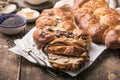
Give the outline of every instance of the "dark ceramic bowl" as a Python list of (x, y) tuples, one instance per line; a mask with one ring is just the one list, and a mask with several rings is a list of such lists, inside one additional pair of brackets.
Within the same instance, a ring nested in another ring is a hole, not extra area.
[(16, 14), (5, 14), (1, 16), (0, 17), (0, 32), (4, 34), (13, 35), (17, 34), (21, 32), (25, 29), (26, 25), (26, 19), (23, 17)]

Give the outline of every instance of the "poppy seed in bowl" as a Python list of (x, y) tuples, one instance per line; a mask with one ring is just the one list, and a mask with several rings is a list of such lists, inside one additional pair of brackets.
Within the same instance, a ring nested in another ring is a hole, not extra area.
[(20, 33), (22, 30), (23, 32), (23, 30), (26, 26), (26, 19), (23, 17), (16, 14), (6, 14), (1, 16), (0, 17), (0, 32), (4, 34), (13, 35)]

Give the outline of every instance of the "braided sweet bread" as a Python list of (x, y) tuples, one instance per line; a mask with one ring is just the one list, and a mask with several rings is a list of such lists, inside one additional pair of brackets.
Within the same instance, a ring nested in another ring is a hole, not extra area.
[[(74, 7), (74, 11), (73, 11), (75, 19), (76, 22), (79, 27), (79, 28), (83, 28), (87, 29), (91, 32), (92, 36), (93, 42), (97, 43), (101, 43), (106, 45), (108, 47), (106, 48), (115, 49), (120, 48), (120, 26), (119, 28), (120, 24), (120, 14), (116, 11), (114, 9), (110, 9), (107, 5), (105, 1), (106, 0), (86, 0), (80, 3), (75, 3)], [(78, 1), (78, 0), (74, 0), (77, 1)], [(79, 0), (80, 1), (82, 0)]]
[(71, 12), (66, 12), (60, 9), (45, 9), (47, 10), (43, 10), (40, 16), (36, 21), (36, 26), (37, 28), (41, 28), (42, 29), (46, 27), (50, 27), (55, 30), (70, 31), (74, 31), (75, 28), (76, 30), (76, 28), (73, 21), (73, 14), (72, 16)]
[(49, 61), (53, 67), (53, 68), (61, 70), (65, 70), (74, 71), (79, 69), (84, 66), (85, 62), (88, 62), (89, 60), (88, 51), (90, 47), (91, 40), (91, 36), (89, 32), (90, 31), (88, 31), (84, 29), (77, 29), (74, 23), (73, 17), (72, 13), (67, 11), (67, 12), (63, 10), (59, 9), (46, 9), (48, 10), (43, 10), (43, 11), (40, 16), (37, 20), (36, 23), (36, 29), (33, 34), (33, 38), (35, 42), (38, 47), (39, 48), (43, 50), (48, 56)]

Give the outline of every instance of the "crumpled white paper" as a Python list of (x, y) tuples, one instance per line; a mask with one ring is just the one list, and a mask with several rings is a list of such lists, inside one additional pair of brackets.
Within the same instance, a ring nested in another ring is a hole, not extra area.
[[(89, 54), (90, 60), (90, 61), (86, 63), (84, 67), (79, 70), (75, 72), (67, 71), (63, 71), (66, 73), (72, 76), (76, 76), (78, 74), (83, 71), (91, 65), (97, 58), (106, 48), (104, 45), (97, 45), (93, 43), (92, 42), (90, 50), (88, 56)], [(30, 49), (37, 55), (43, 58), (44, 58), (45, 62), (49, 65), (48, 66), (52, 67), (51, 66), (48, 62), (46, 58), (47, 58), (47, 56), (39, 50), (38, 51), (37, 47), (34, 42), (32, 36), (33, 33), (36, 28), (31, 29), (22, 39), (23, 44), (24, 42), (25, 47)], [(14, 47), (9, 49), (10, 51), (14, 52), (14, 53), (22, 56), (28, 60), (29, 61), (33, 63), (37, 63), (35, 59), (32, 58), (32, 57), (25, 53), (21, 50), (19, 50), (21, 49), (17, 46)], [(59, 1), (59, 2), (55, 4), (54, 8), (58, 8), (62, 7), (67, 4), (68, 5), (72, 7), (73, 5), (74, 0), (63, 0)]]
[[(77, 71), (76, 72), (66, 71), (65, 72), (72, 76), (75, 76), (90, 66), (96, 59), (106, 48), (104, 45), (97, 45), (93, 43), (92, 42), (91, 47), (89, 52), (90, 62), (86, 63), (84, 67)], [(50, 66), (49, 63), (46, 62), (49, 62), (45, 60), (47, 60), (46, 58), (47, 56), (43, 54), (45, 53), (41, 53), (40, 50), (37, 49), (37, 47), (34, 42), (32, 36), (33, 33), (36, 28), (34, 28), (32, 29), (22, 38), (22, 42), (24, 43), (25, 47), (33, 51), (35, 54), (41, 56), (39, 57), (43, 57), (46, 63)], [(14, 47), (9, 49), (10, 51), (14, 52), (14, 53), (24, 57), (25, 58), (29, 61), (33, 63), (37, 63), (32, 57), (25, 53), (21, 50), (19, 50), (21, 49), (17, 46)]]

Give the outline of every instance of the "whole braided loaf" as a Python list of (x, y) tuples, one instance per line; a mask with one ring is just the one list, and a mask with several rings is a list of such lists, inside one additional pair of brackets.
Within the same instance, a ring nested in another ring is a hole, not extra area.
[(120, 13), (116, 11), (115, 10), (108, 7), (106, 1), (104, 0), (75, 0), (74, 6), (74, 10), (73, 11), (76, 23), (79, 27), (79, 28), (83, 28), (87, 29), (91, 32), (92, 36), (93, 42), (97, 43), (101, 43), (106, 45), (108, 49), (109, 48), (112, 49), (116, 49), (120, 48)]
[(45, 9), (47, 10), (43, 10), (41, 14), (37, 20), (36, 23), (36, 29), (33, 34), (33, 38), (35, 42), (38, 47), (39, 48), (43, 50), (48, 56), (49, 61), (53, 67), (54, 68), (59, 70), (63, 70), (74, 71), (79, 69), (84, 66), (85, 62), (88, 62), (89, 60), (88, 52), (90, 45), (91, 41), (91, 37), (90, 32), (84, 29), (77, 29), (74, 23), (73, 16), (71, 12), (67, 11), (67, 12), (63, 10), (59, 9)]

